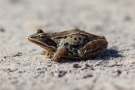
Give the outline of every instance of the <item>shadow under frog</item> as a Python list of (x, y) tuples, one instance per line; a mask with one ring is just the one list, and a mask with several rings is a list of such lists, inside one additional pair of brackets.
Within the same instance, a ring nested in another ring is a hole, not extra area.
[(106, 49), (102, 55), (96, 58), (92, 59), (91, 58), (86, 60), (68, 60), (70, 59), (66, 60), (63, 60), (59, 63), (71, 62), (69, 63), (76, 62), (84, 61), (91, 60), (112, 60), (113, 58), (124, 57), (119, 53), (120, 52), (116, 49), (109, 48), (111, 49)]

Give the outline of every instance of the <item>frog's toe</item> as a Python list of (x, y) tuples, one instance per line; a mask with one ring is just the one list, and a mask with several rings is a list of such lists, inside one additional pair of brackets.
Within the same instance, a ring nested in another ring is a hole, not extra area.
[(49, 52), (47, 51), (43, 51), (42, 54), (43, 55), (49, 56)]

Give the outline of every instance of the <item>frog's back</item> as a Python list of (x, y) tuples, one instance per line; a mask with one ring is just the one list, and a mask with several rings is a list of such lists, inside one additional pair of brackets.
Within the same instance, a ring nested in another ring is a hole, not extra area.
[[(74, 29), (70, 30), (67, 30), (60, 32), (51, 33), (47, 33), (48, 36), (52, 38), (50, 39), (57, 40), (58, 40), (68, 36), (78, 35), (87, 36), (89, 38), (94, 39), (92, 40), (99, 38), (100, 38), (99, 36), (85, 32), (85, 31), (78, 29)], [(102, 38), (102, 35), (101, 37)]]
[(70, 35), (64, 38), (59, 41), (58, 47), (65, 47), (67, 49), (68, 53), (67, 54), (71, 56), (76, 56), (79, 54), (77, 53), (79, 49), (83, 47), (84, 45), (90, 41), (90, 38), (88, 36), (82, 35)]
[(76, 34), (82, 31), (79, 29), (73, 29), (71, 30), (67, 30), (60, 32), (51, 33), (47, 33), (48, 36), (52, 38), (61, 38), (68, 35)]

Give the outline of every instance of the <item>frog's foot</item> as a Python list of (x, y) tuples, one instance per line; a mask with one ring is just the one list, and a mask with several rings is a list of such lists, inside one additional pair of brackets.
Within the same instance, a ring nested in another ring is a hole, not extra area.
[(49, 52), (47, 51), (43, 51), (42, 54), (43, 55), (49, 56)]
[(46, 57), (50, 58), (51, 56), (49, 52), (48, 51), (44, 51), (43, 50), (42, 55), (46, 55)]
[(107, 47), (108, 43), (105, 39), (97, 39), (99, 40), (94, 40), (89, 42), (83, 47), (79, 50), (78, 51), (78, 56), (81, 57), (90, 58), (94, 58), (100, 56), (103, 52), (103, 50), (104, 52)]
[(59, 47), (53, 57), (53, 60), (57, 62), (58, 62), (62, 59), (61, 58), (67, 51), (65, 47)]

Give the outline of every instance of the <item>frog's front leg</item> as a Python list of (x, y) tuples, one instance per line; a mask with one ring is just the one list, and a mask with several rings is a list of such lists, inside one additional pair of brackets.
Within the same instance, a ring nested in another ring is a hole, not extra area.
[(53, 60), (57, 62), (59, 62), (60, 61), (62, 56), (65, 54), (66, 54), (67, 50), (65, 47), (59, 47), (53, 57)]
[(46, 55), (46, 57), (51, 58), (53, 54), (53, 52), (49, 51), (45, 50), (47, 51), (43, 51), (42, 54), (42, 55)]
[(50, 55), (48, 51), (44, 51), (43, 50), (42, 55), (46, 55), (48, 58), (49, 56)]
[(81, 57), (90, 58), (94, 58), (101, 55), (103, 52), (103, 50), (104, 52), (107, 47), (108, 43), (106, 40), (107, 39), (98, 39), (96, 40), (95, 40), (88, 42), (85, 46), (78, 50), (78, 56)]

